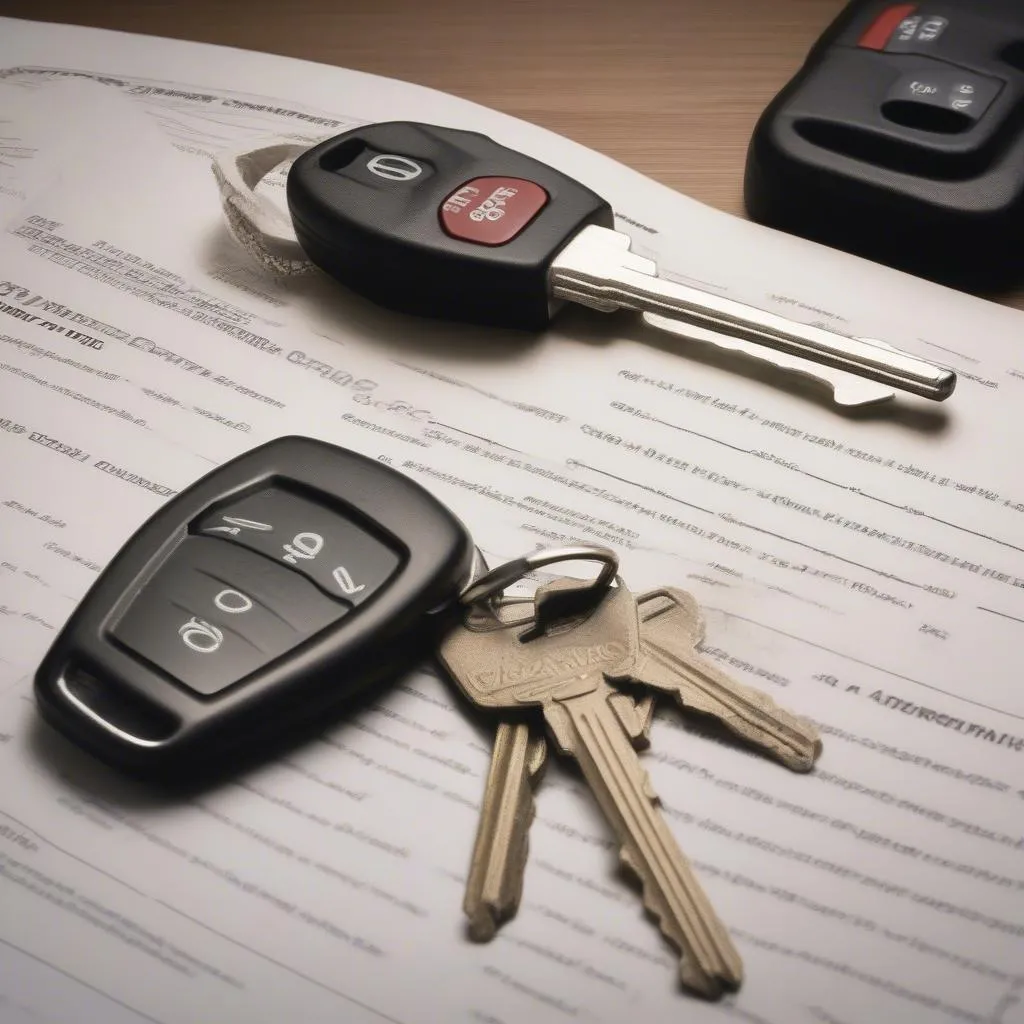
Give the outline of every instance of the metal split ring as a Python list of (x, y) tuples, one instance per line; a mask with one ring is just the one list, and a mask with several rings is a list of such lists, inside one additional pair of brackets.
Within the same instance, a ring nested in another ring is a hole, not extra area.
[(487, 601), (499, 595), (508, 587), (534, 570), (559, 562), (581, 560), (599, 562), (603, 568), (586, 590), (594, 592), (595, 598), (608, 589), (616, 577), (619, 563), (618, 556), (611, 549), (595, 546), (578, 546), (544, 550), (506, 562), (489, 571), (469, 585), (460, 596), (460, 603), (466, 607)]

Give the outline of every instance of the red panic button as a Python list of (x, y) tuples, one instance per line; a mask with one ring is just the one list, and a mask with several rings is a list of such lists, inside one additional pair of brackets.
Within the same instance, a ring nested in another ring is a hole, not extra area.
[(532, 221), (548, 202), (548, 193), (536, 183), (525, 179), (510, 177), (479, 177), (465, 183), (445, 200), (439, 211), (442, 228), (452, 237), (482, 245), (497, 246), (511, 241)]
[(903, 4), (889, 7), (880, 14), (859, 40), (858, 46), (881, 51), (885, 48), (891, 37), (903, 20), (911, 16), (918, 7), (914, 4)]

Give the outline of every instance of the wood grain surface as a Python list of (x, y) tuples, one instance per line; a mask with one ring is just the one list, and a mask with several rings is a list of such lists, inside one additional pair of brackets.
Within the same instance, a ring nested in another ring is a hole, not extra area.
[[(388, 76), (439, 89), (543, 126), (612, 157), (711, 206), (743, 216), (742, 179), (748, 141), (760, 112), (800, 65), (812, 43), (844, 5), (843, 0), (473, 0), (77, 0), (0, 0), (0, 14), (203, 41), (286, 55)], [(1024, 309), (1023, 291), (997, 299)]]

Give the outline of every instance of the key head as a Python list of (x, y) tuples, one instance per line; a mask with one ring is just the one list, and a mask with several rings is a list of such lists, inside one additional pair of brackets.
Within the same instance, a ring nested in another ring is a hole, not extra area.
[(34, 678), (40, 713), (68, 737), (120, 768), (171, 778), (220, 763), (301, 723), (314, 721), (332, 705), (426, 657), (472, 568), (473, 544), (464, 524), (419, 485), (375, 460), (310, 438), (286, 437), (261, 446), (216, 469), (161, 507), (121, 549), (75, 610), (49, 650)]
[(585, 186), (544, 163), (507, 148), (478, 133), (409, 122), (389, 122), (361, 127), (322, 142), (297, 158), (288, 176), (287, 200), (296, 236), (312, 262), (343, 284), (379, 305), (408, 313), (465, 322), (529, 330), (542, 330), (558, 307), (548, 293), (548, 271), (554, 256), (586, 225), (614, 226), (610, 204)]
[(679, 645), (695, 649), (704, 640), (706, 629), (702, 612), (698, 603), (691, 593), (678, 588), (663, 587), (640, 595), (637, 600), (645, 637), (656, 642), (667, 638)]
[[(602, 684), (606, 675), (627, 676), (639, 653), (639, 623), (635, 600), (620, 580), (592, 610), (524, 643), (522, 636), (532, 634), (529, 625), (508, 626), (507, 619), (522, 620), (521, 609), (498, 608), (497, 620), (482, 615), (452, 629), (442, 641), (439, 652), (440, 661), (468, 699), (480, 708), (503, 709), (538, 706), (592, 691)], [(576, 580), (557, 580), (537, 591), (536, 601), (543, 601), (545, 591), (552, 587), (579, 587)]]

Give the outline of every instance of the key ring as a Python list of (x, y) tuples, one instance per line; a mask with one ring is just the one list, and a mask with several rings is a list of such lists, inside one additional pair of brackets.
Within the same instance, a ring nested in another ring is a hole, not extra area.
[(268, 200), (255, 192), (257, 184), (277, 166), (289, 158), (293, 159), (314, 145), (312, 140), (304, 144), (291, 141), (280, 141), (253, 149), (251, 145), (218, 153), (213, 160), (212, 169), (220, 190), (223, 210), (227, 226), (236, 239), (257, 262), (278, 275), (295, 275), (313, 271), (313, 266), (299, 244), (289, 219)]
[(459, 597), (460, 605), (469, 606), (486, 601), (501, 594), (506, 588), (532, 571), (557, 562), (579, 560), (601, 562), (601, 571), (592, 583), (584, 589), (594, 592), (595, 597), (608, 589), (616, 577), (619, 562), (616, 553), (610, 549), (596, 546), (581, 545), (536, 552), (504, 563), (486, 573), (466, 588)]

